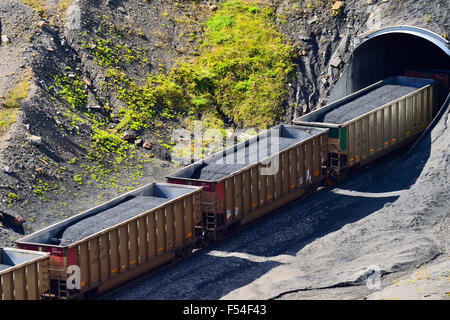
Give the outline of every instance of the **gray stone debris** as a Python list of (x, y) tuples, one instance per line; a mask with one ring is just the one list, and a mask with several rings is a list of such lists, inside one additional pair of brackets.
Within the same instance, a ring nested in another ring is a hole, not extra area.
[(3, 169), (4, 172), (7, 173), (11, 173), (12, 171), (10, 167), (8, 166), (4, 166)]
[(330, 63), (331, 66), (335, 68), (337, 68), (341, 65), (342, 61), (340, 57), (337, 57), (333, 59)]
[(4, 44), (8, 44), (10, 41), (9, 37), (6, 35), (1, 35), (1, 43)]

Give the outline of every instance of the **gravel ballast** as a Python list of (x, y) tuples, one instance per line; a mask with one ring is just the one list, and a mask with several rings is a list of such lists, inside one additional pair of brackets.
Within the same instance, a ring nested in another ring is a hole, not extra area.
[(354, 100), (344, 104), (328, 112), (317, 120), (319, 122), (339, 124), (342, 124), (359, 116), (369, 112), (390, 102), (414, 91), (418, 88), (398, 85), (383, 85)]
[(65, 246), (81, 240), (89, 236), (127, 220), (154, 208), (170, 200), (169, 199), (149, 196), (139, 196), (120, 204), (114, 207), (98, 213), (90, 217), (84, 219), (66, 228), (62, 233), (60, 245)]

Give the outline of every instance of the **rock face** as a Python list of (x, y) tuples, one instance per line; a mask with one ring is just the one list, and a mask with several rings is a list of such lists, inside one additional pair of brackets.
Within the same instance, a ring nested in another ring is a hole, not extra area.
[(35, 146), (40, 146), (42, 143), (42, 137), (38, 136), (35, 136), (33, 135), (29, 137), (28, 140), (29, 143)]

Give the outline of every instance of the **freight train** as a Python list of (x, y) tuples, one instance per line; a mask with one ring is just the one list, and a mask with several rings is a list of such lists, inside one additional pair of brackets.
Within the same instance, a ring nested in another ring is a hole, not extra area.
[[(437, 82), (431, 79), (396, 76), (385, 79), (297, 119), (290, 125), (279, 125), (248, 140), (194, 163), (167, 177), (167, 183), (156, 183), (147, 185), (16, 241), (19, 251), (3, 248), (0, 263), (0, 299), (35, 299), (50, 298), (65, 299), (93, 297), (158, 267), (189, 256), (195, 248), (201, 248), (213, 241), (217, 241), (248, 223), (293, 201), (312, 194), (323, 184), (330, 184), (358, 168), (411, 142), (419, 136), (431, 122), (436, 111)], [(3, 252), (23, 255), (21, 259), (4, 258)]]

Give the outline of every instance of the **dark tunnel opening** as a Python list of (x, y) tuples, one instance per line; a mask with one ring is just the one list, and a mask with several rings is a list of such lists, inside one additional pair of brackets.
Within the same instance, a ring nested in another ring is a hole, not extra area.
[(439, 41), (439, 45), (433, 42), (428, 38), (420, 36), (421, 31), (425, 33), (429, 31), (418, 29), (416, 34), (405, 33), (400, 31), (387, 33), (375, 36), (366, 40), (354, 50), (351, 57), (347, 68), (337, 83), (331, 94), (328, 103), (332, 102), (385, 78), (392, 76), (407, 75), (405, 71), (412, 70), (428, 70), (441, 73), (445, 75), (446, 80), (442, 81), (438, 91), (438, 104), (441, 105), (445, 100), (449, 92), (450, 78), (450, 57), (448, 47), (445, 50), (445, 44)]

